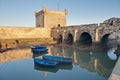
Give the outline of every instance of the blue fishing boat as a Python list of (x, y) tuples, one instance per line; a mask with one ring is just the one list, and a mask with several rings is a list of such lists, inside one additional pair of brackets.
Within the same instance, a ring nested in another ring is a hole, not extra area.
[(47, 52), (48, 49), (33, 49), (32, 52), (34, 54), (40, 53)]
[(47, 50), (48, 50), (46, 46), (30, 46), (33, 54), (34, 53), (37, 54), (35, 53), (40, 53), (47, 52)]
[(34, 58), (34, 62), (38, 64), (42, 67), (46, 67), (53, 68), (57, 66), (58, 62), (55, 62), (51, 61), (38, 58)]
[(59, 62), (61, 64), (72, 64), (72, 60), (73, 62), (72, 58), (67, 58), (56, 56), (46, 55), (41, 56), (43, 57), (43, 59), (52, 61)]
[(44, 49), (48, 47), (45, 46), (38, 45), (34, 46), (29, 46), (33, 49)]

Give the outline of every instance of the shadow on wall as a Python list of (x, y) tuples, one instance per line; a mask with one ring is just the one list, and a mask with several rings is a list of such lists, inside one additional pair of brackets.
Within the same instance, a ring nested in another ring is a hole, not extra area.
[(73, 38), (72, 34), (68, 34), (68, 36), (66, 40), (65, 41), (66, 44), (71, 45), (73, 44)]
[(108, 38), (110, 34), (107, 34), (103, 36), (101, 40), (102, 45), (103, 44), (108, 44), (106, 43), (110, 40)]
[(82, 33), (79, 39), (79, 41), (77, 41), (77, 45), (80, 46), (92, 46), (92, 38), (90, 34), (86, 32), (85, 32), (83, 33)]

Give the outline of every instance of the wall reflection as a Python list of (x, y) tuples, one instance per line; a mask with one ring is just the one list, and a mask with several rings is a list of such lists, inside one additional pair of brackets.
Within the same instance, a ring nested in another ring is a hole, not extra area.
[(79, 65), (81, 67), (86, 69), (91, 72), (96, 72), (102, 76), (107, 77), (109, 77), (116, 62), (116, 60), (111, 60), (107, 54), (108, 53), (107, 51), (95, 52), (85, 51), (81, 51), (78, 49), (70, 47), (53, 46), (52, 46), (50, 49), (51, 49), (50, 52), (51, 50), (50, 54), (52, 55), (59, 56), (68, 57), (72, 57), (74, 61), (73, 62), (74, 65)]
[(12, 50), (2, 53), (0, 53), (0, 62), (4, 62), (16, 60), (30, 58), (32, 58), (31, 50), (29, 48), (26, 48), (22, 49), (18, 49)]
[[(77, 48), (68, 47), (54, 46), (48, 46), (48, 53), (46, 53), (46, 54), (58, 56), (69, 57), (73, 58), (73, 64), (76, 65), (80, 66), (80, 67), (85, 69), (91, 72), (96, 72), (102, 76), (107, 77), (109, 77), (116, 62), (115, 58), (114, 60), (109, 58), (108, 53), (108, 51), (95, 52), (85, 51), (81, 51)], [(23, 49), (18, 49), (5, 52), (1, 54), (0, 55), (0, 62), (4, 62), (9, 61), (21, 59), (30, 58), (41, 56), (41, 54), (36, 56), (37, 55), (33, 55), (31, 52), (31, 49), (30, 48), (27, 48)], [(61, 66), (60, 65), (59, 69), (65, 69), (72, 70), (73, 65), (72, 67), (72, 65), (68, 66), (63, 66), (65, 65)], [(38, 70), (40, 69), (35, 63), (35, 69), (39, 69)]]

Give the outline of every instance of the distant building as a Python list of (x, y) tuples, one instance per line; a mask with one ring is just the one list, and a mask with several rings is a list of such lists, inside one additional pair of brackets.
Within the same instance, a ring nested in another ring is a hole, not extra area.
[(65, 27), (66, 25), (66, 16), (68, 13), (67, 9), (66, 8), (64, 12), (51, 10), (46, 10), (48, 9), (44, 6), (43, 5), (43, 10), (39, 11), (40, 12), (35, 12), (36, 22), (36, 27), (50, 28), (57, 27), (62, 27), (60, 26)]

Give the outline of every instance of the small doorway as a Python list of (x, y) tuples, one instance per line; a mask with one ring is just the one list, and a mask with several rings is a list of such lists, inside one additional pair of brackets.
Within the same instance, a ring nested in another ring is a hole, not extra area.
[(60, 24), (58, 24), (58, 27), (60, 27)]

